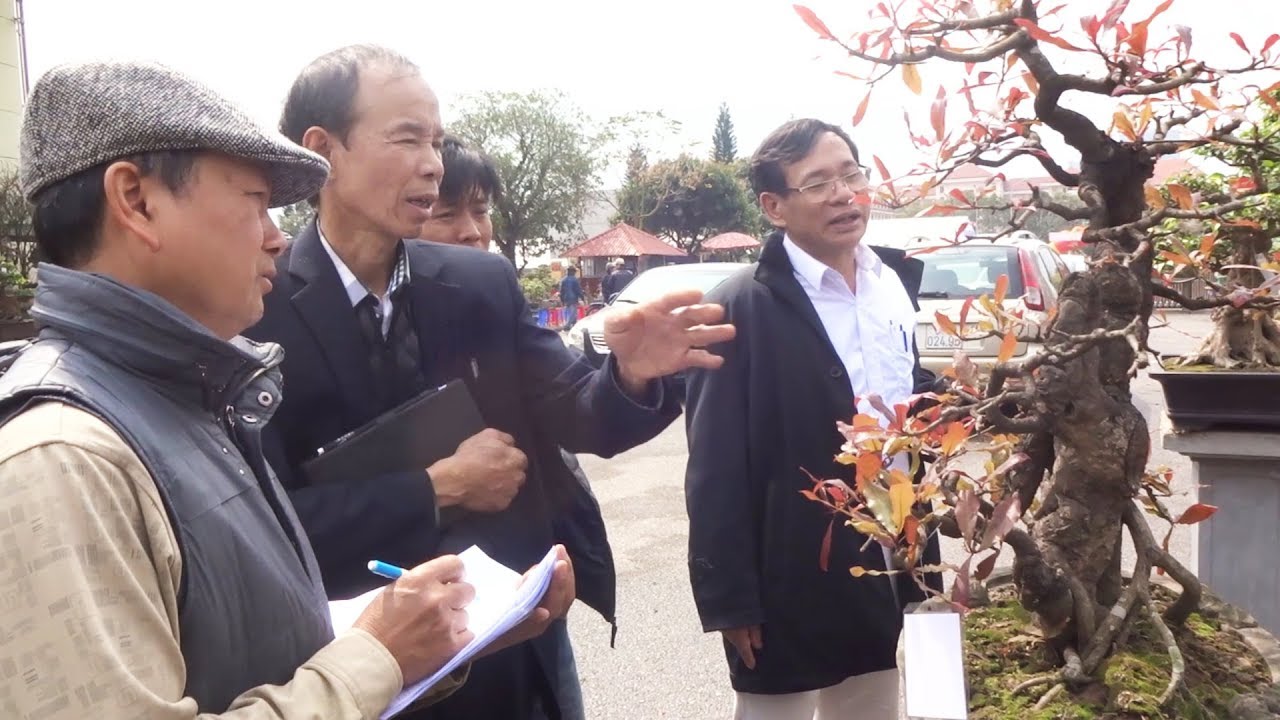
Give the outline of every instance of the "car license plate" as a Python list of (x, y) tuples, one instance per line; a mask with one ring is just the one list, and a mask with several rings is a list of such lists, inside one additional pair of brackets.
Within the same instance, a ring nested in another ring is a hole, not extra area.
[(931, 325), (926, 327), (925, 346), (925, 350), (955, 350), (961, 348), (962, 344), (962, 340), (958, 337), (949, 334)]

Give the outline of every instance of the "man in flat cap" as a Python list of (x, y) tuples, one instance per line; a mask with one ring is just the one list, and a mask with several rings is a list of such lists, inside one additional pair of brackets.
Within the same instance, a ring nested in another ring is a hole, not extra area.
[[(164, 67), (134, 63), (103, 63), (58, 67), (39, 80), (28, 101), (21, 137), (20, 185), (33, 206), (35, 235), (43, 258), (33, 312), (42, 330), (0, 380), (0, 582), (4, 590), (0, 607), (0, 715), (48, 720), (150, 718), (376, 718), (404, 685), (434, 673), (470, 639), (464, 609), (473, 594), (454, 555), (415, 567), (372, 602), (351, 629), (334, 639), (318, 566), (291, 505), (262, 456), (260, 430), (281, 400), (280, 347), (237, 337), (260, 317), (284, 242), (267, 209), (313, 195), (328, 177), (326, 161), (259, 127), (215, 93)], [(507, 639), (511, 644), (539, 632), (572, 601), (572, 574), (565, 562), (536, 617)], [(452, 678), (438, 685), (437, 697), (458, 683)]]

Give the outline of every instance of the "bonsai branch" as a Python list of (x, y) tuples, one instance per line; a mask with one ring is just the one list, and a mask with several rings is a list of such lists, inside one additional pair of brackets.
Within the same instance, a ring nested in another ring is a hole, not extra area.
[[(1207, 310), (1236, 304), (1230, 298), (1189, 298), (1172, 288), (1162, 285), (1152, 284), (1152, 295), (1170, 300), (1189, 310)], [(1280, 306), (1280, 297), (1255, 297), (1236, 307), (1247, 308), (1274, 309)]]
[(1168, 685), (1159, 700), (1159, 705), (1163, 707), (1168, 703), (1181, 684), (1185, 670), (1185, 661), (1174, 636), (1165, 621), (1157, 611), (1152, 603), (1146, 603), (1145, 607), (1154, 626), (1166, 646), (1171, 662), (1171, 677)]

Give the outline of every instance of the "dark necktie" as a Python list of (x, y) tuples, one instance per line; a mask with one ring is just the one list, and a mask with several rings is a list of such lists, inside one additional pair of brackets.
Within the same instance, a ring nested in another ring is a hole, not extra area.
[(408, 298), (402, 285), (392, 292), (393, 311), (389, 329), (385, 337), (382, 331), (383, 321), (380, 303), (374, 295), (368, 294), (356, 305), (355, 312), (367, 347), (371, 373), (379, 404), (383, 411), (389, 410), (424, 390), (426, 385), (421, 366), (421, 352), (416, 331), (408, 305)]

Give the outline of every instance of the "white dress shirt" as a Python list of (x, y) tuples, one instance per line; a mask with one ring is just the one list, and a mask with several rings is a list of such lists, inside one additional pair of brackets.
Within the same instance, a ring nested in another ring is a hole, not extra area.
[(394, 306), (392, 296), (394, 291), (402, 284), (408, 281), (407, 259), (402, 244), (398, 252), (398, 259), (386, 292), (381, 296), (372, 293), (356, 276), (334, 250), (317, 223), (317, 229), (322, 245), (333, 263), (350, 301), (352, 307), (356, 307), (366, 296), (373, 295), (378, 302), (378, 311), (381, 322), (383, 337), (387, 335), (390, 329)]
[(879, 395), (890, 409), (910, 399), (914, 385), (914, 356), (912, 347), (915, 325), (915, 312), (905, 288), (895, 272), (886, 268), (876, 253), (860, 243), (855, 250), (856, 270), (855, 291), (851, 290), (842, 275), (804, 251), (786, 236), (783, 243), (796, 277), (812, 304), (844, 368), (853, 393), (858, 399), (858, 413), (878, 415), (867, 398), (873, 393)]

